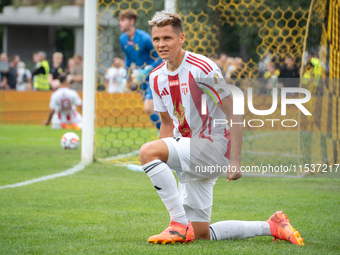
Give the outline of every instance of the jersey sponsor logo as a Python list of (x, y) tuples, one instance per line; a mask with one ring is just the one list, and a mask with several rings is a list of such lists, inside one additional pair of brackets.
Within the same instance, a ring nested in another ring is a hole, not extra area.
[(128, 41), (127, 44), (128, 45), (134, 46), (135, 45), (134, 41)]
[(181, 86), (183, 94), (186, 95), (188, 92), (188, 87), (186, 83), (182, 83)]
[(170, 94), (169, 93), (166, 88), (164, 88), (161, 94), (161, 96), (165, 96)]
[(169, 81), (169, 87), (174, 86), (178, 86), (179, 84), (179, 80), (175, 80), (173, 81)]

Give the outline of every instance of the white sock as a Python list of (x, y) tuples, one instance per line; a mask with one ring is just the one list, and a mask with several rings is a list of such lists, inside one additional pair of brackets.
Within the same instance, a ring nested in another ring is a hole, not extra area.
[(210, 234), (211, 240), (218, 240), (239, 239), (244, 239), (257, 236), (271, 236), (270, 227), (268, 223), (264, 221), (238, 221), (231, 220), (227, 221), (223, 221), (214, 223), (215, 224), (210, 225)]
[(170, 219), (185, 225), (189, 225), (185, 212), (177, 187), (177, 183), (175, 178), (171, 170), (166, 163), (160, 160), (155, 160), (143, 165), (144, 172), (145, 171), (156, 189), (159, 195), (166, 207), (170, 214)]

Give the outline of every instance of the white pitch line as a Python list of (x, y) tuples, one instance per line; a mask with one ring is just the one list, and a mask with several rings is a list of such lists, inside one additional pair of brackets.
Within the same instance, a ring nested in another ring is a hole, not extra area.
[(45, 181), (61, 177), (71, 175), (84, 169), (89, 163), (84, 163), (82, 162), (77, 165), (65, 171), (58, 173), (41, 177), (26, 181), (14, 184), (4, 186), (0, 186), (0, 190), (2, 189), (19, 187), (29, 185), (34, 183), (39, 182)]
[[(24, 137), (26, 138), (21, 138), (21, 140), (36, 141), (56, 141), (59, 139), (53, 138), (42, 138), (36, 137), (38, 138), (30, 137)], [(13, 140), (18, 138), (12, 137), (0, 137), (0, 140)]]
[(98, 159), (98, 161), (104, 162), (111, 161), (118, 159), (122, 159), (127, 157), (132, 156), (139, 154), (139, 150), (134, 150), (136, 151), (133, 151), (129, 153), (124, 154), (120, 154), (116, 156), (111, 157), (102, 159)]

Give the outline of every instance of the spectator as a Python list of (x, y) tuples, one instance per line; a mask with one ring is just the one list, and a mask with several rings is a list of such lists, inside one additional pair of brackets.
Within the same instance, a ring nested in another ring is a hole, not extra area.
[[(67, 62), (67, 65), (65, 69), (65, 73), (68, 75), (70, 75), (73, 70), (75, 65), (75, 61), (74, 58), (69, 58)], [(69, 78), (68, 79), (69, 81)]]
[(266, 94), (271, 95), (272, 93), (272, 88), (281, 88), (281, 86), (278, 81), (278, 78), (280, 74), (280, 71), (275, 68), (275, 64), (272, 62), (268, 62), (266, 65), (266, 71), (264, 75), (265, 80), (265, 84)]
[(4, 74), (7, 73), (9, 68), (8, 57), (6, 53), (1, 53), (0, 56), (0, 89), (9, 89), (9, 85), (8, 87), (7, 82), (4, 81)]
[(109, 68), (108, 69), (105, 75), (105, 81), (107, 88), (107, 92), (112, 93), (121, 93), (126, 91), (126, 84), (124, 81), (124, 77), (126, 77), (127, 73), (126, 69), (122, 66), (124, 66), (123, 60), (117, 57), (113, 59), (113, 66)]
[(17, 68), (16, 70), (17, 65), (20, 61), (20, 59), (19, 55), (12, 55), (10, 59), (9, 68), (7, 72), (3, 74), (2, 85), (3, 86), (7, 89), (16, 89), (17, 77)]
[(8, 63), (8, 55), (5, 53), (1, 53), (0, 56), (0, 60), (1, 62), (5, 62)]
[(48, 61), (46, 59), (46, 53), (42, 51), (39, 51), (37, 54), (37, 58), (39, 62), (36, 64), (37, 68), (33, 73), (33, 88), (36, 90), (46, 91), (51, 89), (49, 88), (51, 88), (48, 81), (48, 76), (50, 68), (49, 65)]
[(32, 56), (32, 60), (34, 65), (32, 69), (32, 73), (38, 68), (38, 64), (40, 61), (39, 62), (39, 57), (38, 52), (34, 52)]
[(302, 80), (303, 84), (308, 84), (312, 83), (314, 88), (317, 88), (319, 91), (321, 87), (322, 86), (318, 86), (321, 84), (321, 78), (324, 71), (322, 65), (321, 61), (319, 59), (318, 53), (317, 51), (312, 49), (309, 53), (306, 62), (307, 63), (303, 74), (302, 75)]
[(17, 79), (16, 90), (18, 91), (22, 91), (31, 90), (32, 86), (31, 84), (32, 80), (32, 76), (31, 72), (27, 69), (25, 67), (25, 63), (23, 62), (19, 62), (17, 66)]
[[(33, 66), (31, 70), (32, 75), (37, 69), (38, 63), (39, 63), (39, 59), (38, 52), (34, 52), (32, 55)], [(34, 84), (35, 78), (36, 77), (32, 76), (32, 84)]]
[(219, 60), (217, 55), (215, 54), (211, 54), (209, 58), (211, 59), (209, 60), (211, 60), (216, 64), (218, 65), (219, 64)]
[(5, 73), (7, 72), (9, 68), (8, 57), (6, 53), (1, 53), (0, 56), (0, 71), (1, 73)]
[(72, 71), (70, 71), (70, 76), (68, 76), (69, 81), (71, 85), (71, 89), (78, 90), (76, 91), (81, 91), (82, 89), (83, 83), (82, 85), (83, 79), (83, 59), (81, 55), (80, 54), (76, 54), (73, 56), (74, 62), (75, 63)]
[(229, 60), (228, 56), (224, 53), (223, 52), (220, 56), (220, 58), (218, 62), (218, 65), (222, 72), (222, 74), (224, 77), (226, 73), (228, 68), (228, 64), (230, 64), (228, 60)]
[(58, 89), (51, 96), (50, 103), (49, 105), (50, 109), (47, 120), (42, 122), (43, 125), (49, 125), (50, 122), (52, 122), (52, 129), (58, 129), (62, 128), (67, 129), (72, 129), (80, 130), (82, 127), (82, 117), (77, 110), (76, 107), (77, 105), (81, 110), (82, 101), (76, 91), (69, 88), (69, 84), (67, 80), (67, 74), (62, 72), (59, 76), (60, 85)]
[(58, 89), (59, 85), (60, 84), (58, 79), (59, 75), (63, 72), (62, 61), (63, 63), (63, 57), (62, 53), (58, 52), (56, 52), (53, 54), (52, 61), (52, 66), (50, 70), (50, 72), (48, 76), (49, 83), (52, 89), (53, 90), (54, 90)]
[[(293, 58), (289, 55), (287, 55), (285, 59), (285, 64), (281, 70), (280, 71), (279, 79), (281, 88), (282, 87), (299, 87), (299, 71), (297, 67), (294, 62)], [(281, 79), (283, 78), (290, 78), (288, 79)]]
[(225, 76), (225, 78), (238, 78), (238, 75), (233, 72), (235, 72), (240, 71), (238, 72), (242, 71), (243, 66), (242, 59), (238, 57), (234, 58), (229, 58), (230, 63), (229, 63)]

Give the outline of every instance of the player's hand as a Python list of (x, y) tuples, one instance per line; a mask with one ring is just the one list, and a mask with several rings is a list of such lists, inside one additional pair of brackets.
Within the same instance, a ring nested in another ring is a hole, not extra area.
[(231, 180), (236, 180), (242, 177), (242, 175), (240, 163), (239, 161), (235, 160), (232, 159), (229, 165), (227, 173), (227, 179), (229, 183), (230, 181)]
[(133, 71), (131, 76), (132, 78), (132, 83), (138, 83), (136, 84), (142, 83), (145, 79), (145, 75), (140, 71), (142, 70), (136, 69), (134, 70)]
[(43, 125), (48, 125), (49, 124), (47, 120), (44, 120), (40, 123)]
[(133, 83), (141, 83), (145, 81), (145, 79), (150, 73), (153, 69), (154, 68), (150, 65), (146, 65), (143, 69), (134, 69), (132, 73)]
[(142, 75), (143, 74), (146, 76), (150, 74), (150, 73), (153, 69), (154, 68), (150, 65), (148, 65), (143, 68), (145, 69), (142, 69), (141, 73), (142, 71)]

